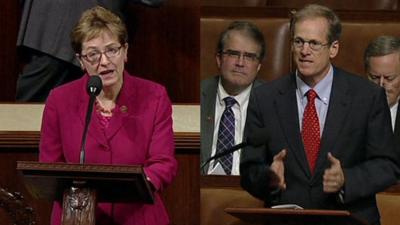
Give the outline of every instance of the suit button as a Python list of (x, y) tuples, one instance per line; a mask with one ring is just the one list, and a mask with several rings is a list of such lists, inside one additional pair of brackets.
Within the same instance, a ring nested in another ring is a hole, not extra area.
[(107, 145), (102, 145), (102, 149), (106, 151), (109, 151), (110, 147)]

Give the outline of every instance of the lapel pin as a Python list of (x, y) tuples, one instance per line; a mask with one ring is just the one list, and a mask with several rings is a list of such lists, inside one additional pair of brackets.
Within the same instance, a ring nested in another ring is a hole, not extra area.
[(123, 113), (126, 113), (128, 110), (127, 106), (124, 105), (120, 107), (120, 111)]

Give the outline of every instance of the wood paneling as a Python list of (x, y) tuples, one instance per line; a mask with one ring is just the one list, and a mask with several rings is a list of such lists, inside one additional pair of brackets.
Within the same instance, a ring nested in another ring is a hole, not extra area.
[(173, 102), (188, 103), (199, 103), (199, 48), (199, 36), (200, 0), (169, 0), (161, 7), (156, 9), (133, 4), (128, 8), (127, 19), (127, 25), (130, 32), (130, 48), (129, 48), (127, 69), (133, 73), (148, 79), (154, 80), (165, 85)]
[(268, 0), (202, 0), (202, 6), (220, 6), (224, 7), (231, 6), (239, 6), (244, 7), (242, 6), (249, 7), (249, 6), (252, 7), (256, 6), (258, 7), (267, 5)]
[(163, 194), (163, 198), (171, 219), (171, 225), (199, 225), (200, 217), (199, 213), (200, 209), (200, 195), (199, 180), (200, 174), (199, 165), (199, 148), (196, 153), (190, 153), (190, 151), (184, 154), (185, 150), (178, 151), (176, 155), (178, 162), (178, 174), (171, 186), (166, 189)]
[(331, 7), (339, 16), (343, 20), (394, 21), (400, 21), (400, 0), (357, 0), (355, 1), (339, 0), (266, 0), (264, 5), (260, 4), (261, 0), (234, 1), (230, 4), (221, 5), (221, 0), (208, 0), (202, 1), (201, 8), (201, 17), (246, 17), (250, 18), (259, 17), (278, 17), (289, 18), (290, 12), (296, 9), (301, 8), (307, 4), (312, 3), (317, 3)]
[(358, 1), (338, 0), (283, 0), (285, 1), (279, 0), (267, 0), (265, 5), (269, 7), (292, 8), (300, 8), (307, 4), (317, 3), (318, 4), (322, 4), (327, 6), (335, 10), (353, 10), (351, 11), (360, 10), (380, 11), (383, 10), (398, 10), (398, 0), (363, 0)]
[(335, 10), (394, 10), (398, 10), (399, 0), (365, 0), (359, 1), (337, 0), (202, 0), (202, 6), (234, 7), (256, 7), (279, 8), (300, 8), (307, 4), (317, 3), (325, 5)]
[(240, 187), (240, 177), (238, 176), (205, 175), (200, 177), (200, 197), (201, 201), (200, 210), (201, 225), (218, 225), (222, 224), (227, 225), (250, 225), (249, 223), (245, 223), (225, 212), (225, 208), (236, 207), (263, 207), (264, 203), (260, 200), (253, 197)]
[[(173, 225), (199, 225), (199, 150), (200, 146), (199, 135), (195, 133), (175, 133), (176, 155), (179, 167), (178, 174), (173, 183), (163, 193), (163, 197)], [(37, 216), (37, 224), (44, 225), (49, 225), (51, 209), (51, 203), (43, 200), (32, 199), (24, 187), (22, 179), (17, 173), (16, 168), (16, 161), (37, 161), (38, 155), (39, 132), (0, 132), (0, 187), (7, 189), (10, 192), (21, 192), (28, 202), (33, 208)], [(0, 207), (0, 221), (5, 221), (10, 220)]]
[[(51, 209), (51, 203), (44, 200), (37, 200), (32, 198), (28, 193), (22, 181), (21, 177), (17, 174), (16, 167), (16, 161), (37, 161), (37, 148), (20, 148), (15, 149), (11, 147), (0, 147), (0, 186), (10, 192), (20, 192), (30, 206), (34, 209), (34, 213), (36, 214), (36, 220), (37, 224), (43, 225), (47, 225), (49, 224)], [(6, 218), (0, 216), (0, 221), (5, 221)], [(1, 216), (7, 216), (5, 215), (0, 215)]]
[(18, 72), (18, 65), (16, 47), (17, 34), (18, 30), (19, 22), (19, 1), (11, 0), (0, 0), (0, 41), (1, 45), (0, 49), (0, 76), (2, 81), (0, 83), (0, 101), (13, 101), (15, 98), (15, 92), (16, 80)]

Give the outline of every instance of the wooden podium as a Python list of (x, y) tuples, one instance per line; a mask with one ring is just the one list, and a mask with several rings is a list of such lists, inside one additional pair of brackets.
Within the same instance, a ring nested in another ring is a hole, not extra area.
[(26, 186), (31, 195), (35, 198), (47, 199), (51, 201), (62, 201), (63, 208), (62, 225), (95, 225), (95, 211), (97, 202), (140, 202), (152, 204), (154, 200), (152, 191), (141, 166), (130, 166), (108, 165), (86, 164), (46, 163), (19, 161), (17, 163), (17, 169), (22, 175)]
[(349, 211), (335, 210), (320, 210), (298, 209), (282, 209), (260, 208), (226, 208), (224, 211), (246, 222), (250, 223), (268, 225), (368, 225), (368, 223), (364, 221), (353, 216)]

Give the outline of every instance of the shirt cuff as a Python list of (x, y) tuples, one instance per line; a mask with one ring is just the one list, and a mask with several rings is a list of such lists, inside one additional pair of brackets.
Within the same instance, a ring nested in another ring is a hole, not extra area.
[(341, 188), (337, 194), (337, 201), (342, 204), (343, 204), (345, 203), (344, 198), (345, 192), (343, 188), (342, 189)]

